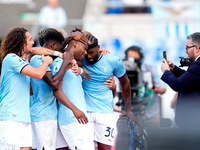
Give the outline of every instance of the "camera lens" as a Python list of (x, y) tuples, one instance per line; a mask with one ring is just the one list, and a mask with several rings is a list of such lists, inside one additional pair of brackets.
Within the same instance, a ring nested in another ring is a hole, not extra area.
[(181, 63), (180, 67), (187, 66), (188, 66), (192, 63), (191, 62), (188, 58), (180, 57), (178, 58), (182, 59), (180, 61), (180, 65)]

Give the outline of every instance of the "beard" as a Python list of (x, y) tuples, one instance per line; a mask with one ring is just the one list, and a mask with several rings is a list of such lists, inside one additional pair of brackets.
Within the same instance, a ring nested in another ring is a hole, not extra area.
[(195, 59), (194, 55), (190, 56), (188, 54), (188, 60), (191, 60), (189, 61), (194, 62), (195, 60)]
[(94, 64), (98, 61), (99, 55), (97, 54), (96, 56), (92, 58), (87, 58), (89, 57), (85, 56), (86, 59), (89, 64)]

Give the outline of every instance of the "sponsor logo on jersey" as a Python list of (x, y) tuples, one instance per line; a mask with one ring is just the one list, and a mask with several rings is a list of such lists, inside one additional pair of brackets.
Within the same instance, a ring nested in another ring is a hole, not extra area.
[(59, 68), (58, 66), (55, 66), (53, 70), (53, 73), (56, 74), (58, 72)]
[(22, 59), (18, 59), (18, 62), (22, 65), (26, 64)]

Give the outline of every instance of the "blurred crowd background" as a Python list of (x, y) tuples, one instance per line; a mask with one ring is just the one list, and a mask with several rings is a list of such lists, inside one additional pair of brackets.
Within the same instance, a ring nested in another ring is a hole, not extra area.
[[(59, 0), (58, 6), (62, 7), (66, 13), (66, 21), (62, 27), (58, 26), (54, 26), (57, 28), (63, 28), (68, 33), (75, 27), (81, 28), (83, 30), (89, 31), (98, 38), (101, 46), (109, 50), (113, 54), (118, 56), (122, 59), (125, 57), (124, 52), (127, 48), (133, 45), (136, 45), (142, 48), (145, 57), (144, 62), (153, 65), (157, 66), (161, 75), (160, 67), (162, 63), (162, 52), (166, 50), (168, 59), (172, 60), (178, 67), (180, 59), (179, 56), (183, 57), (187, 57), (185, 50), (186, 37), (191, 33), (200, 31), (200, 1), (196, 0), (118, 0)], [(46, 0), (0, 0), (0, 40), (2, 40), (11, 27), (22, 26), (26, 28), (30, 31), (36, 46), (37, 42), (37, 33), (43, 26), (39, 23), (40, 12), (43, 7), (47, 5), (48, 1)], [(163, 117), (173, 119), (174, 117), (174, 110), (170, 108), (170, 104), (175, 94), (168, 86), (167, 91), (163, 96), (162, 105)]]

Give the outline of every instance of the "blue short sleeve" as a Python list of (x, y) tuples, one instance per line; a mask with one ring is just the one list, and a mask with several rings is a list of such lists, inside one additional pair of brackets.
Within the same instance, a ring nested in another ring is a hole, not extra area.
[[(10, 69), (10, 71), (13, 70), (15, 72), (20, 73), (25, 66), (28, 65), (25, 60), (24, 60), (15, 54), (8, 54), (4, 60), (3, 63), (5, 63), (9, 71)], [(11, 64), (13, 65), (10, 65)]]
[(117, 57), (115, 63), (114, 71), (114, 75), (119, 78), (123, 76), (126, 72), (125, 68), (124, 67), (121, 59)]

